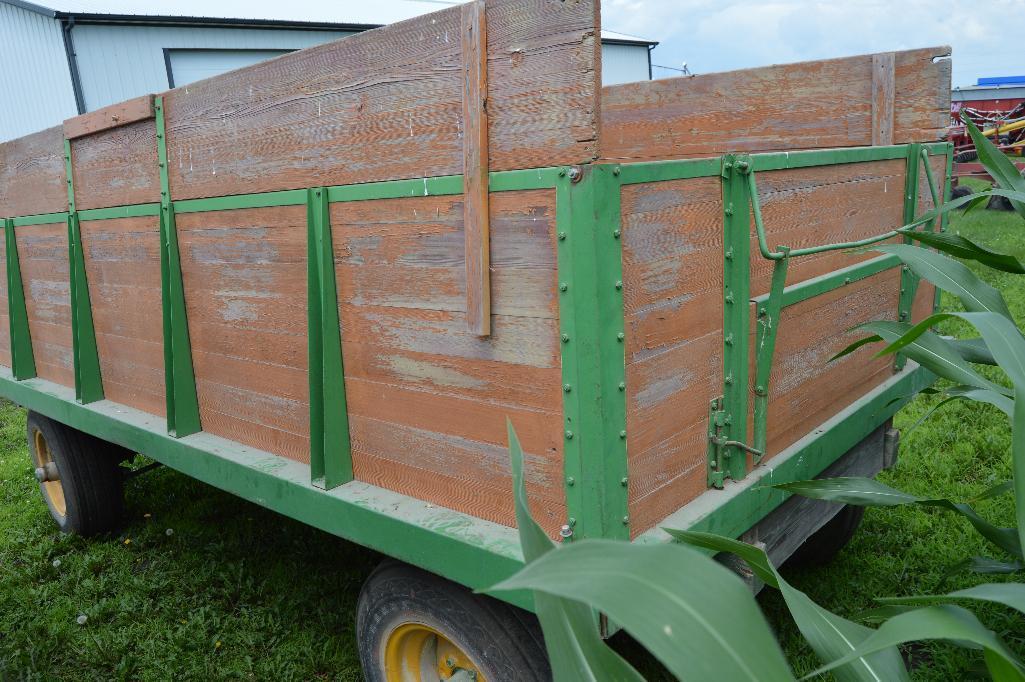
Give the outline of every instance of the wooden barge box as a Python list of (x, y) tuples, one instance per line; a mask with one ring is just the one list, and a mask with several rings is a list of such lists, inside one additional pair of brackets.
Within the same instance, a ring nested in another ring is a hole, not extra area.
[[(0, 303), (0, 394), (36, 412), (315, 526), (476, 588), (510, 574), (520, 562), (507, 448), (507, 419), (516, 428), (527, 455), (529, 492), (536, 516), (553, 538), (603, 537), (663, 543), (666, 523), (741, 535), (784, 500), (756, 483), (815, 477), (876, 430), (931, 377), (915, 364), (854, 354), (830, 363), (830, 357), (858, 336), (851, 327), (875, 319), (921, 319), (934, 309), (935, 293), (890, 258), (838, 249), (773, 260), (760, 253), (760, 228), (770, 255), (868, 238), (907, 223), (943, 198), (949, 183), (949, 48), (920, 49), (601, 88), (597, 8), (595, 0), (478, 0), (71, 119), (60, 126), (0, 145), (0, 214), (4, 230)], [(770, 297), (780, 261), (790, 268)]]

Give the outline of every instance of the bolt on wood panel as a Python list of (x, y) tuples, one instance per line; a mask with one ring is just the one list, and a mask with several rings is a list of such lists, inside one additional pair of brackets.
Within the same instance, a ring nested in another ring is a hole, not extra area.
[[(602, 90), (601, 156), (607, 159), (659, 159), (710, 156), (725, 153), (873, 145), (873, 55), (851, 57), (609, 86)], [(892, 141), (898, 143), (938, 140), (949, 123), (950, 67), (949, 47), (894, 52), (894, 114)]]
[(506, 525), (515, 525), (507, 447), (506, 417), (513, 421), (527, 455), (528, 487), (537, 517), (554, 537), (565, 518), (562, 465), (561, 356), (558, 339), (554, 191), (540, 190), (491, 194), (492, 296), (492, 336), (480, 338), (465, 324), (464, 210), (462, 197), (426, 197), (331, 204), (331, 219), (355, 478)]
[[(460, 7), (454, 7), (296, 52), (227, 74), (172, 90), (165, 96), (171, 192), (175, 199), (462, 173), (463, 165), (462, 95)], [(488, 143), (491, 171), (587, 162), (597, 157), (598, 75), (597, 3), (592, 0), (487, 0)]]
[(305, 206), (282, 207), (182, 214), (176, 217), (190, 339), (202, 430), (298, 461), (309, 463), (309, 400), (307, 342), (307, 231)]
[(150, 119), (110, 128), (71, 141), (76, 207), (80, 210), (144, 203), (160, 202), (160, 184), (158, 166), (155, 121)]
[(15, 228), (15, 234), (22, 277), (31, 342), (38, 377), (72, 388), (75, 386), (74, 374), (70, 300), (69, 258), (66, 223), (38, 225)]
[(12, 364), (9, 311), (8, 292), (5, 229), (0, 222), (0, 365), (11, 368)]
[(58, 126), (0, 144), (0, 216), (10, 217), (67, 211), (68, 205), (62, 127)]
[(164, 364), (159, 220), (156, 216), (81, 222), (82, 244), (104, 395), (106, 399), (163, 417), (166, 410)]

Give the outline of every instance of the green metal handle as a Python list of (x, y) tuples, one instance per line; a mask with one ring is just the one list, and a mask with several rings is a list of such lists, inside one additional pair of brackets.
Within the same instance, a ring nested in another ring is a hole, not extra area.
[[(786, 257), (797, 257), (811, 255), (830, 251), (843, 250), (867, 246), (887, 240), (933, 220), (935, 216), (928, 214), (903, 226), (878, 235), (855, 241), (842, 242), (785, 251), (778, 248), (774, 251), (769, 249), (759, 201), (755, 173), (749, 169), (743, 169), (746, 173), (759, 250), (764, 259), (779, 261)], [(933, 199), (934, 209), (939, 207), (938, 194), (932, 170), (928, 162), (929, 152), (923, 146), (918, 160), (924, 164), (931, 195)]]

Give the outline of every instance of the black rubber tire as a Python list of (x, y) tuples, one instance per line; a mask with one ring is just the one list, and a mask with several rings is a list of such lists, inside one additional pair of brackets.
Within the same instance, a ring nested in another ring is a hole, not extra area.
[(805, 541), (791, 556), (787, 561), (789, 567), (803, 567), (822, 566), (831, 562), (837, 555), (852, 539), (864, 516), (864, 508), (846, 504), (834, 517)]
[(951, 193), (951, 200), (961, 198), (972, 194), (972, 190), (968, 187), (963, 185), (959, 185), (952, 188)]
[(965, 163), (974, 161), (978, 159), (978, 153), (974, 148), (969, 150), (965, 150), (960, 152), (955, 155), (954, 161), (960, 163)]
[(470, 658), (489, 682), (550, 682), (551, 671), (540, 627), (533, 615), (487, 596), (475, 594), (464, 587), (404, 563), (386, 559), (366, 580), (359, 595), (356, 633), (361, 662), (366, 682), (385, 682), (384, 650), (389, 634), (400, 625), (411, 622), (427, 625), (444, 635)]
[(27, 437), (32, 461), (36, 463), (36, 431), (40, 432), (45, 440), (60, 476), (66, 510), (63, 516), (46, 493), (44, 484), (40, 482), (40, 491), (54, 520), (62, 532), (86, 536), (106, 533), (118, 529), (124, 517), (123, 471), (118, 465), (120, 453), (115, 446), (34, 412), (30, 411), (27, 418)]

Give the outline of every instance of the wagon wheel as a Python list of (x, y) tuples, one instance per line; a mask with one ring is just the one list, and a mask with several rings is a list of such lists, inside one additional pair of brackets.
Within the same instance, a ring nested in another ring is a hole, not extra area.
[(120, 449), (34, 412), (29, 412), (27, 423), (28, 448), (42, 495), (52, 517), (63, 532), (84, 535), (92, 535), (107, 532), (117, 527), (123, 515), (123, 477), (118, 464)]
[(464, 682), (540, 682), (552, 678), (538, 623), (530, 614), (488, 597), (477, 595), (458, 585), (408, 565), (387, 560), (368, 578), (360, 594), (357, 619), (357, 639), (365, 677), (370, 682), (436, 682), (450, 680)]

